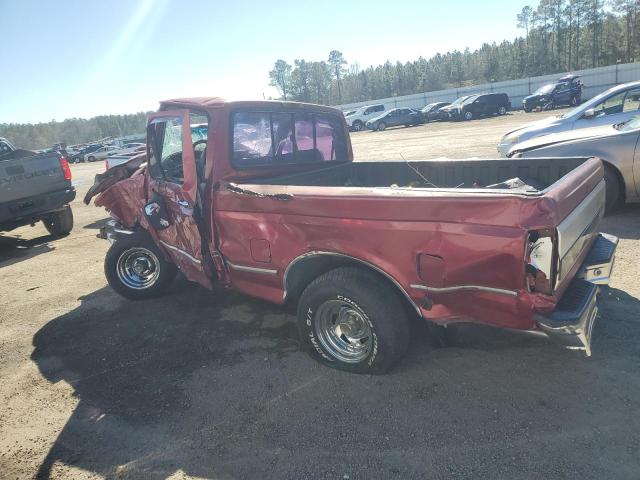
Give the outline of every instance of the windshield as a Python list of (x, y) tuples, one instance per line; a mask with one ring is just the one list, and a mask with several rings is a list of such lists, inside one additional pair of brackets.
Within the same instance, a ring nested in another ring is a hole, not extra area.
[(613, 127), (622, 132), (625, 132), (633, 130), (638, 129), (640, 128), (640, 115), (638, 115), (625, 122), (615, 125)]
[(543, 95), (548, 94), (552, 92), (555, 86), (554, 84), (550, 84), (541, 87), (534, 92), (534, 95)]
[(592, 108), (603, 101), (607, 97), (615, 95), (625, 90), (617, 90), (612, 92), (612, 90), (608, 90), (594, 97), (590, 100), (558, 117), (561, 118), (568, 118), (575, 115), (580, 115), (590, 108)]

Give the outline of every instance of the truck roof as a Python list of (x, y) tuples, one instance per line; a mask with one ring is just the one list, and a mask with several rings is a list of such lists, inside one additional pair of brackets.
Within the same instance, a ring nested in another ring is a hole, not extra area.
[(342, 115), (342, 113), (339, 109), (310, 103), (270, 100), (229, 101), (219, 97), (190, 97), (188, 98), (179, 98), (161, 101), (160, 104), (160, 110), (166, 110), (172, 108), (193, 108), (206, 110), (211, 108), (230, 107), (260, 108), (275, 109), (313, 109), (317, 111), (324, 111), (327, 113), (336, 113)]

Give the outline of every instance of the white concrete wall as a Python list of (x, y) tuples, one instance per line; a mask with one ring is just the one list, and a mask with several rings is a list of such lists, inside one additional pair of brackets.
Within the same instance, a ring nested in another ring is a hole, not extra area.
[[(367, 101), (336, 106), (344, 111), (375, 103), (383, 103), (387, 109), (399, 107), (421, 108), (430, 103), (437, 102), (452, 102), (460, 96), (478, 93), (497, 92), (509, 94), (513, 109), (521, 109), (523, 98), (532, 93), (540, 86), (555, 81), (565, 74), (558, 73), (549, 75), (477, 85), (469, 87), (457, 88)], [(618, 84), (640, 80), (640, 63), (631, 63), (571, 72), (582, 76), (582, 80), (585, 85), (583, 96), (583, 101), (588, 99)]]

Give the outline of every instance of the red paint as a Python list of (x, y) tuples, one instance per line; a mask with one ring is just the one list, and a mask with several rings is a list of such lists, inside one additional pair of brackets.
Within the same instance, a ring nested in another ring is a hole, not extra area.
[[(303, 109), (336, 114), (333, 108), (277, 102), (224, 102), (218, 98), (172, 100), (161, 104), (162, 111), (149, 119), (180, 116), (188, 126), (188, 109), (206, 113), (209, 118), (203, 211), (204, 221), (199, 229), (193, 217), (175, 210), (179, 202), (195, 205), (197, 183), (193, 149), (183, 152), (185, 182), (179, 189), (169, 183), (160, 184), (151, 178), (146, 169), (106, 189), (96, 200), (96, 205), (104, 205), (125, 225), (150, 229), (141, 212), (149, 195), (156, 191), (166, 198), (175, 221), (171, 228), (150, 233), (160, 246), (190, 279), (210, 287), (210, 265), (217, 270), (218, 282), (276, 303), (284, 302), (284, 275), (287, 267), (300, 255), (314, 251), (344, 254), (374, 265), (396, 281), (417, 305), (423, 306), (427, 297), (434, 303), (430, 311), (422, 308), (424, 318), (443, 323), (464, 319), (502, 327), (534, 330), (533, 312), (552, 310), (569, 282), (560, 285), (554, 297), (528, 292), (525, 280), (525, 247), (528, 231), (534, 229), (553, 229), (577, 206), (602, 178), (603, 170), (599, 159), (589, 160), (559, 181), (547, 194), (539, 197), (525, 197), (495, 193), (469, 196), (448, 192), (403, 189), (399, 190), (353, 187), (324, 187), (251, 185), (251, 180), (305, 169), (310, 167), (278, 167), (238, 171), (230, 164), (229, 117), (236, 107)], [(479, 285), (518, 292), (516, 297), (480, 291), (461, 291), (453, 293), (431, 293), (411, 288), (412, 283), (440, 287), (463, 285)], [(240, 194), (227, 189), (228, 182), (242, 182), (242, 187), (260, 194), (291, 194), (291, 201)], [(275, 275), (228, 268), (223, 259), (237, 265), (278, 271)], [(185, 260), (186, 256), (167, 249), (161, 242), (172, 245), (188, 253), (200, 263)], [(188, 146), (190, 132), (183, 130), (183, 143)], [(203, 243), (212, 257), (207, 259), (201, 251)], [(349, 160), (353, 152), (348, 144)]]

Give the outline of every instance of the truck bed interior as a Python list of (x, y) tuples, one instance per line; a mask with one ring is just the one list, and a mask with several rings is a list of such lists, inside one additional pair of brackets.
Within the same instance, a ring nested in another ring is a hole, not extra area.
[(588, 160), (588, 158), (539, 158), (535, 159), (472, 159), (458, 160), (444, 159), (421, 161), (354, 162), (330, 166), (285, 176), (255, 180), (247, 183), (267, 185), (321, 186), (397, 187), (402, 188), (473, 188), (516, 189), (525, 192), (536, 192), (544, 190), (562, 177)]

